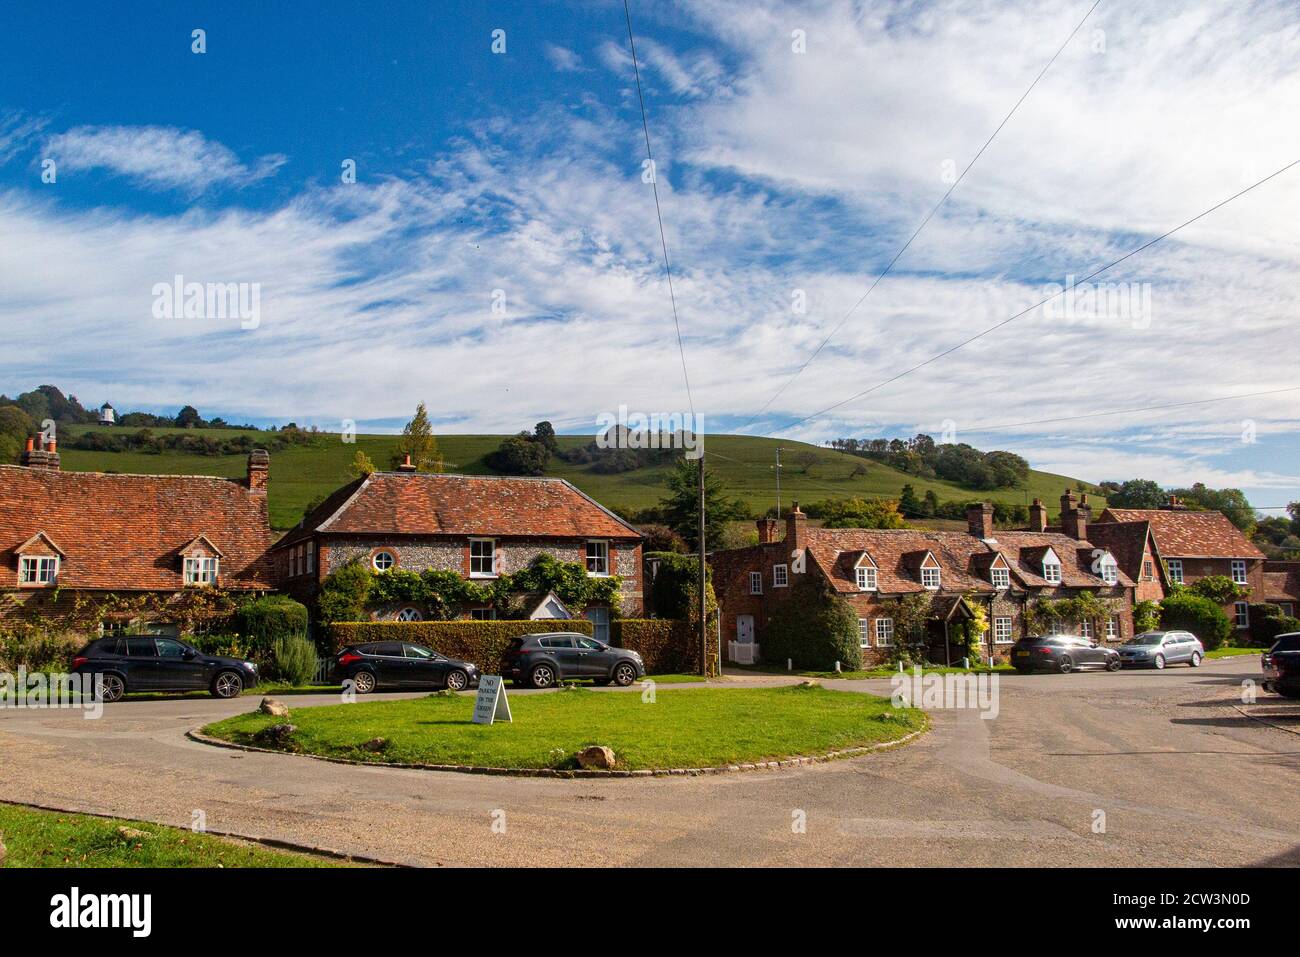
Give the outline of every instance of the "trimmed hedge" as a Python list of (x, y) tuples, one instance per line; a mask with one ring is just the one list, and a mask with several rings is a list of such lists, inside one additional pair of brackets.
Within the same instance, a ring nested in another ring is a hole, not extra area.
[(236, 633), (245, 639), (244, 643), (252, 653), (270, 660), (277, 643), (289, 639), (306, 637), (308, 629), (308, 609), (304, 605), (284, 595), (268, 595), (248, 602), (237, 608), (231, 618), (231, 626)]
[(423, 645), (450, 657), (477, 665), (483, 674), (501, 674), (502, 657), (513, 639), (524, 635), (551, 632), (579, 632), (586, 635), (592, 635), (592, 623), (585, 619), (572, 620), (530, 620), (484, 621), (472, 620), (404, 622), (384, 621), (362, 622), (338, 622), (328, 626), (328, 642), (332, 655), (348, 645), (382, 641), (403, 641)]
[[(613, 645), (638, 652), (642, 658), (648, 674), (700, 674), (700, 644), (698, 634), (688, 621), (664, 619), (616, 619), (610, 623), (610, 638)], [(711, 622), (708, 631), (709, 674), (717, 674), (717, 636)]]

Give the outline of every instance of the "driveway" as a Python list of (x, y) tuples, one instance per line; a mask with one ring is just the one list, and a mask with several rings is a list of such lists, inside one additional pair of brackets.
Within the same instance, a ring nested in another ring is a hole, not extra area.
[[(804, 768), (703, 777), (558, 781), (338, 765), (295, 756), (238, 752), (190, 742), (186, 730), (256, 706), (258, 698), (162, 700), (111, 704), (98, 722), (70, 712), (0, 711), (0, 799), (188, 826), (194, 810), (202, 810), (212, 831), (270, 838), (416, 865), (1073, 865), (1090, 866), (1300, 864), (1300, 818), (1294, 813), (1300, 773), (1300, 704), (1262, 694), (1255, 705), (1238, 711), (1241, 679), (1258, 676), (1258, 658), (1207, 662), (1201, 669), (1000, 677), (1000, 716), (986, 721), (973, 711), (934, 710), (932, 732), (898, 750)], [(828, 688), (889, 693), (888, 681), (840, 681)], [(736, 687), (787, 681), (748, 674), (728, 679)], [(291, 706), (337, 702), (334, 696), (293, 697)]]

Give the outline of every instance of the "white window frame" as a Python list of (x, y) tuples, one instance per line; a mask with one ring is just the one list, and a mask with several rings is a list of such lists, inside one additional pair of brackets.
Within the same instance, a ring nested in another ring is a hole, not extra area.
[(858, 618), (858, 630), (860, 649), (867, 649), (871, 647), (871, 628), (870, 619)]
[(61, 564), (59, 556), (55, 555), (20, 555), (19, 581), (21, 585), (46, 587), (56, 584)]
[(921, 584), (928, 590), (939, 590), (942, 586), (941, 568), (937, 566), (927, 566), (923, 565), (921, 568)]
[[(610, 555), (609, 542), (605, 540), (589, 540), (586, 542), (585, 559), (588, 577), (610, 577)], [(593, 548), (595, 548), (595, 553), (593, 556)]]
[(1061, 562), (1057, 561), (1044, 560), (1042, 567), (1044, 580), (1050, 584), (1060, 584), (1062, 581), (1062, 566)]
[[(388, 549), (379, 549), (371, 556), (371, 564), (374, 571), (382, 573), (391, 569), (397, 567), (397, 557), (396, 553)], [(386, 555), (389, 559), (389, 564), (384, 568), (380, 568), (379, 563), (379, 559), (381, 555)]]
[(749, 594), (754, 595), (761, 595), (763, 592), (763, 577), (761, 571), (751, 571), (749, 574)]
[(1051, 619), (1048, 624), (1048, 635), (1053, 636), (1067, 634), (1064, 623), (1058, 619)]
[(395, 616), (395, 620), (401, 622), (415, 622), (423, 620), (423, 613), (418, 609), (412, 606), (406, 606), (399, 610)]
[(1103, 559), (1100, 565), (1100, 576), (1107, 585), (1114, 585), (1118, 584), (1118, 567), (1116, 562), (1111, 558), (1109, 559)]
[(773, 588), (782, 588), (788, 586), (788, 566), (785, 564), (777, 564), (773, 566)]
[(184, 586), (192, 587), (214, 586), (218, 583), (220, 572), (219, 568), (220, 558), (212, 556), (185, 556), (183, 568)]
[(1002, 567), (993, 567), (991, 570), (991, 582), (994, 587), (998, 589), (1004, 589), (1009, 588), (1010, 582), (1010, 574), (1009, 569)]
[(1150, 559), (1143, 559), (1143, 581), (1154, 581), (1154, 561)]
[[(490, 538), (470, 538), (470, 577), (487, 579), (499, 577), (496, 543), (496, 539)], [(474, 554), (476, 547), (480, 547), (486, 544), (490, 557), (490, 572), (476, 570), (476, 563), (481, 563), (486, 556)]]
[(877, 647), (892, 647), (894, 643), (893, 639), (894, 627), (894, 623), (893, 618), (875, 618), (875, 642)]
[(1174, 584), (1184, 584), (1184, 568), (1182, 559), (1168, 559), (1166, 563), (1170, 582)]
[(1247, 561), (1240, 559), (1235, 559), (1231, 561), (1231, 577), (1234, 583), (1241, 585), (1247, 584)]
[(999, 645), (1014, 644), (1013, 631), (1013, 618), (1004, 616), (1002, 617), (995, 617), (993, 622), (994, 644)]
[(1092, 621), (1085, 619), (1080, 621), (1080, 634), (1082, 638), (1093, 638), (1092, 627)]
[(878, 579), (877, 570), (874, 566), (868, 565), (858, 565), (855, 570), (856, 585), (859, 591), (876, 591), (878, 586)]
[(1113, 615), (1106, 618), (1106, 639), (1118, 639), (1120, 636), (1120, 622), (1118, 616)]
[(1245, 601), (1234, 602), (1235, 627), (1240, 630), (1248, 629), (1250, 625), (1249, 616), (1249, 603)]

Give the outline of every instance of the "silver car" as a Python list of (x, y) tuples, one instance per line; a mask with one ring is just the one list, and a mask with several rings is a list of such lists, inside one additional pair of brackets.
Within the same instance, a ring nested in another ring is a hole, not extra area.
[(1162, 669), (1171, 664), (1184, 663), (1196, 668), (1201, 664), (1205, 653), (1202, 643), (1188, 631), (1154, 631), (1139, 634), (1119, 647), (1120, 661), (1126, 666), (1147, 666)]

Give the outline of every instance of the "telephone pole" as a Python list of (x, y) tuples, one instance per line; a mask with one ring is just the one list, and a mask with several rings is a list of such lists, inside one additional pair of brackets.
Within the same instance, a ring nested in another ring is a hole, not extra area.
[(777, 447), (776, 452), (775, 474), (776, 476), (776, 517), (779, 521), (781, 515), (780, 479), (781, 463), (780, 458), (783, 447)]
[(705, 474), (705, 462), (702, 447), (698, 465), (698, 588), (698, 609), (701, 649), (701, 674), (707, 679), (709, 665), (707, 629), (708, 628), (706, 591), (707, 581), (706, 556)]

